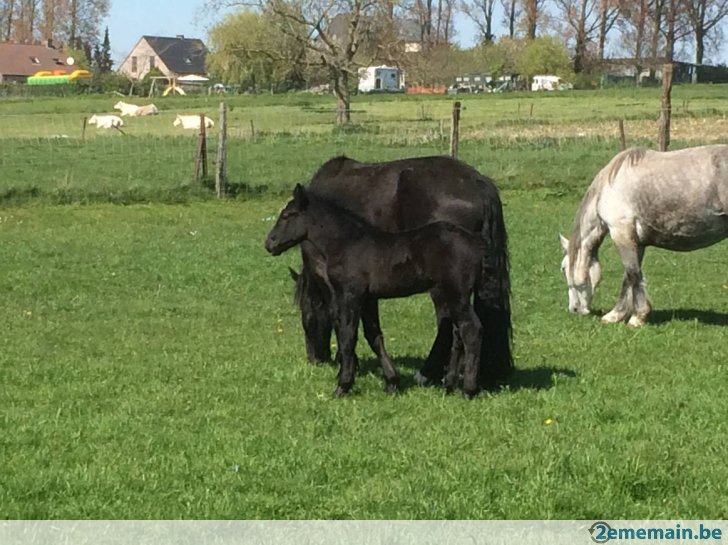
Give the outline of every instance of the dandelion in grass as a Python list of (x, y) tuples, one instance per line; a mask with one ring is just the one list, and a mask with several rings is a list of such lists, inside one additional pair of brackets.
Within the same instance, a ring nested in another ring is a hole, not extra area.
[(549, 417), (545, 419), (544, 418), (543, 424), (547, 426), (549, 426), (553, 424), (555, 420)]

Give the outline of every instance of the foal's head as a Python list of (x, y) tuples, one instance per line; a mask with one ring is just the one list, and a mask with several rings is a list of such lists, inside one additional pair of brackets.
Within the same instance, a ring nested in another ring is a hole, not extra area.
[(571, 255), (571, 251), (580, 254), (587, 253), (578, 249), (574, 249), (567, 239), (559, 234), (561, 244), (564, 254), (561, 265), (562, 272), (565, 276), (568, 287), (568, 308), (569, 312), (585, 315), (590, 313), (591, 305), (595, 289), (601, 281), (601, 266), (597, 255)]
[(304, 240), (307, 234), (308, 222), (308, 217), (306, 213), (309, 202), (305, 189), (298, 183), (293, 191), (293, 199), (288, 202), (281, 212), (274, 226), (268, 235), (265, 243), (265, 247), (268, 252), (274, 255), (278, 255), (295, 246)]

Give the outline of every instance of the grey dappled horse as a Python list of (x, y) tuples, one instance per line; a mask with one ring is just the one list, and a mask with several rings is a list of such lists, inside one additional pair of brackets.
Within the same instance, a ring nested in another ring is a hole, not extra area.
[(587, 190), (578, 209), (571, 238), (560, 237), (565, 255), (561, 264), (568, 286), (569, 312), (589, 314), (593, 293), (601, 278), (598, 250), (606, 235), (610, 235), (617, 249), (624, 268), (624, 277), (620, 296), (614, 308), (601, 318), (606, 323), (626, 321), (633, 326), (643, 326), (651, 309), (644, 283), (641, 267), (645, 247), (652, 246), (675, 251), (691, 251), (715, 244), (728, 236), (728, 145), (710, 145), (667, 152), (660, 152), (638, 148), (629, 149), (619, 153), (599, 172)]

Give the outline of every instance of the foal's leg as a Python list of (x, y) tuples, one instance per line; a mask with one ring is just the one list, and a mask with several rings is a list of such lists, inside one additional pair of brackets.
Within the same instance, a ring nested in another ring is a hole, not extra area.
[(422, 367), (415, 375), (415, 381), (421, 386), (426, 386), (440, 384), (443, 380), (445, 365), (448, 360), (453, 341), (453, 324), (450, 318), (448, 309), (444, 303), (436, 301), (434, 293), (432, 294), (433, 302), (435, 306), (437, 325), (437, 334), (428, 356)]
[(450, 300), (449, 305), (452, 318), (455, 323), (464, 348), (464, 357), (462, 393), (470, 399), (477, 394), (479, 390), (478, 378), (480, 361), (480, 354), (482, 342), (482, 325), (470, 301), (469, 294), (458, 294), (458, 297)]
[(363, 304), (361, 318), (365, 337), (369, 345), (380, 361), (384, 375), (385, 381), (385, 391), (388, 393), (394, 393), (398, 390), (399, 376), (393, 363), (385, 349), (383, 336), (379, 320), (378, 301), (376, 298), (366, 297)]
[(633, 227), (625, 230), (613, 230), (611, 234), (624, 268), (623, 282), (620, 296), (614, 308), (601, 318), (604, 323), (612, 323), (629, 320), (630, 325), (637, 326), (643, 325), (650, 310), (650, 305), (645, 291), (641, 269), (641, 265), (644, 254), (644, 248), (637, 242)]
[(463, 349), (463, 343), (462, 338), (456, 328), (453, 326), (453, 339), (451, 352), (444, 384), (448, 393), (452, 393), (458, 386), (460, 375), (462, 371)]
[(337, 387), (334, 393), (334, 397), (342, 397), (350, 391), (354, 383), (357, 364), (356, 353), (357, 334), (361, 311), (362, 298), (351, 295), (335, 296), (335, 307), (337, 314), (335, 325), (338, 349), (341, 355), (341, 360)]

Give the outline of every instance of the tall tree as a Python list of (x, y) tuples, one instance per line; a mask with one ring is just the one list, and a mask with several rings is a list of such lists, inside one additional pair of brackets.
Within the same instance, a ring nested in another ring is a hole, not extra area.
[(15, 24), (14, 37), (18, 42), (29, 42), (34, 39), (37, 22), (39, 0), (19, 0), (19, 9)]
[(520, 0), (501, 0), (501, 4), (504, 11), (503, 24), (508, 27), (509, 32), (508, 36), (511, 40), (515, 38), (516, 28), (516, 24), (521, 15)]
[[(278, 32), (297, 42), (306, 50), (306, 65), (320, 67), (327, 72), (337, 101), (337, 122), (341, 124), (350, 122), (350, 103), (351, 87), (355, 84), (359, 68), (366, 65), (377, 56), (376, 23), (388, 10), (387, 2), (379, 0), (254, 0), (257, 10), (267, 16)], [(213, 7), (220, 4), (214, 0), (207, 5)], [(234, 2), (241, 6), (245, 2)]]
[(649, 7), (648, 0), (620, 0), (620, 29), (621, 31), (620, 42), (623, 48), (627, 50), (632, 59), (636, 74), (636, 84), (640, 85), (640, 76), (645, 65), (646, 52), (647, 48), (646, 38), (649, 33), (648, 23), (649, 19)]
[(705, 43), (707, 38), (716, 30), (718, 26), (728, 14), (728, 0), (684, 0), (687, 20), (692, 32), (694, 41), (694, 60), (695, 64), (699, 65), (703, 64), (705, 53)]
[(604, 60), (607, 36), (619, 18), (619, 0), (599, 0), (600, 4), (599, 13), (598, 48), (598, 58), (600, 61)]
[(111, 54), (111, 50), (108, 26), (105, 28), (103, 40), (99, 52), (98, 70), (102, 73), (106, 73), (111, 72), (113, 65)]
[(476, 25), (480, 38), (483, 43), (491, 43), (494, 41), (493, 26), (493, 20), (495, 4), (495, 0), (462, 0), (461, 8), (464, 14), (470, 18)]
[(574, 43), (573, 67), (575, 72), (579, 73), (583, 71), (587, 54), (587, 47), (589, 42), (593, 41), (600, 24), (599, 13), (599, 0), (553, 0), (562, 19), (566, 24)]
[(546, 0), (520, 0), (522, 4), (523, 16), (523, 26), (524, 24), (526, 38), (533, 40), (536, 36), (538, 22), (544, 11)]
[(2, 37), (3, 41), (9, 41), (13, 36), (12, 32), (13, 28), (14, 19), (16, 12), (15, 0), (6, 0), (3, 7), (2, 16), (3, 27), (2, 29)]
[[(425, 48), (432, 47), (441, 44), (448, 44), (453, 34), (453, 17), (455, 9), (455, 0), (414, 0), (402, 2), (402, 9), (407, 13), (406, 17), (415, 19), (420, 27), (420, 40)], [(374, 5), (379, 0), (371, 0)]]
[(42, 40), (51, 40), (58, 43), (66, 43), (77, 47), (86, 44), (96, 44), (99, 38), (98, 33), (101, 22), (108, 14), (111, 0), (42, 0), (39, 14), (41, 18), (37, 26)]

